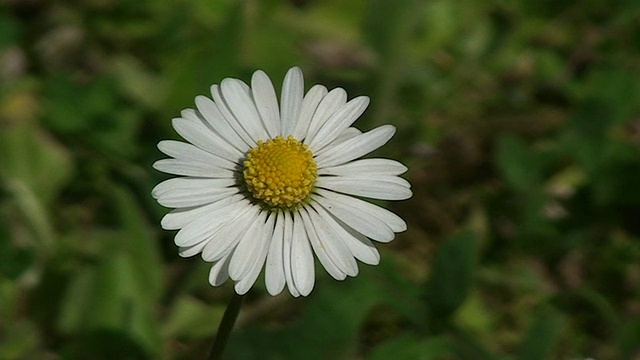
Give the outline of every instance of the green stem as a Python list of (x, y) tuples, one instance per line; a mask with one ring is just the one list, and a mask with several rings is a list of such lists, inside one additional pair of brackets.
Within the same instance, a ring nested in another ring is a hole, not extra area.
[(221, 322), (218, 328), (212, 348), (208, 358), (211, 360), (219, 360), (221, 359), (231, 332), (241, 308), (243, 296), (239, 295), (235, 291), (226, 309)]

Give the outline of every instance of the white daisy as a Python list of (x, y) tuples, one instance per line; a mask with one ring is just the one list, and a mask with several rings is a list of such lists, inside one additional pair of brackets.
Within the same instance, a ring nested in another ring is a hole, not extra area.
[(217, 286), (231, 278), (239, 295), (251, 289), (264, 266), (267, 291), (273, 295), (280, 293), (286, 285), (293, 296), (307, 295), (313, 290), (315, 279), (313, 253), (333, 279), (342, 280), (359, 272), (356, 259), (367, 264), (378, 264), (380, 256), (372, 241), (385, 242), (393, 240), (396, 233), (406, 230), (406, 223), (392, 212), (357, 198), (361, 197), (388, 200), (402, 200), (412, 196), (409, 182), (397, 176), (408, 169), (397, 161), (386, 159), (357, 159), (384, 145), (396, 133), (393, 126), (385, 125), (364, 133), (351, 126), (369, 105), (369, 97), (361, 96), (347, 102), (347, 93), (341, 87), (328, 91), (323, 85), (315, 85), (304, 95), (303, 74), (296, 66), (286, 73), (279, 106), (271, 79), (262, 71), (255, 71), (250, 86), (239, 80), (228, 78), (210, 88), (213, 100), (202, 95), (195, 98), (196, 109), (182, 110), (181, 117), (173, 119), (173, 127), (187, 142), (164, 140), (157, 147), (170, 158), (157, 161), (153, 166), (160, 171), (181, 176), (164, 181), (153, 189), (152, 195), (161, 205), (175, 209), (162, 218), (162, 227), (167, 230), (179, 230), (174, 238), (181, 256), (188, 257), (198, 254), (206, 261), (213, 263), (209, 277), (210, 284)]

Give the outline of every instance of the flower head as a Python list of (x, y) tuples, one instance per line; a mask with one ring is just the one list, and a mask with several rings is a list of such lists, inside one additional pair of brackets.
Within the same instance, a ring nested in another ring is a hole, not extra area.
[(369, 98), (361, 96), (348, 101), (346, 93), (341, 87), (328, 91), (324, 86), (315, 85), (304, 95), (302, 70), (294, 66), (285, 76), (280, 105), (271, 81), (263, 71), (255, 71), (250, 86), (237, 79), (226, 79), (211, 88), (212, 99), (202, 96), (195, 98), (196, 109), (182, 110), (181, 117), (173, 119), (173, 127), (187, 142), (164, 140), (157, 147), (170, 158), (157, 161), (153, 166), (159, 171), (180, 176), (163, 181), (153, 189), (152, 194), (162, 206), (176, 208), (162, 218), (163, 229), (178, 230), (174, 240), (183, 258), (200, 254), (204, 260), (213, 263), (209, 277), (210, 284), (217, 286), (232, 278), (237, 293), (244, 294), (251, 288), (264, 266), (267, 291), (273, 295), (280, 293), (286, 285), (293, 296), (308, 295), (313, 288), (315, 280), (313, 253), (332, 277), (341, 280), (359, 273), (356, 259), (367, 264), (378, 264), (380, 256), (372, 241), (388, 242), (394, 239), (396, 233), (406, 230), (406, 223), (392, 212), (362, 200), (358, 197), (388, 200), (401, 200), (411, 197), (410, 183), (398, 176), (408, 170), (402, 163), (387, 159), (358, 159), (388, 142), (395, 132), (394, 126), (385, 125), (364, 133), (351, 126), (368, 106)]

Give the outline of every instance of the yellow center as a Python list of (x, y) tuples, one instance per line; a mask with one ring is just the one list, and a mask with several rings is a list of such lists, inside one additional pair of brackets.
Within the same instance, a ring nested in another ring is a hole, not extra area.
[(258, 145), (248, 151), (244, 165), (243, 175), (248, 190), (252, 193), (253, 197), (260, 200), (270, 208), (285, 209), (296, 207), (308, 197), (314, 186), (317, 175), (317, 167), (312, 154), (308, 147), (291, 136), (285, 139), (280, 136), (266, 141), (258, 141)]

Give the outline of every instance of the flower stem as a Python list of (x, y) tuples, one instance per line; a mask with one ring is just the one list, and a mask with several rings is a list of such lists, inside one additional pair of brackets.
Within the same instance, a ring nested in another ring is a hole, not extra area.
[(231, 332), (241, 308), (243, 296), (239, 295), (234, 292), (233, 296), (228, 304), (217, 332), (215, 338), (209, 357), (210, 360), (219, 360), (221, 359)]

